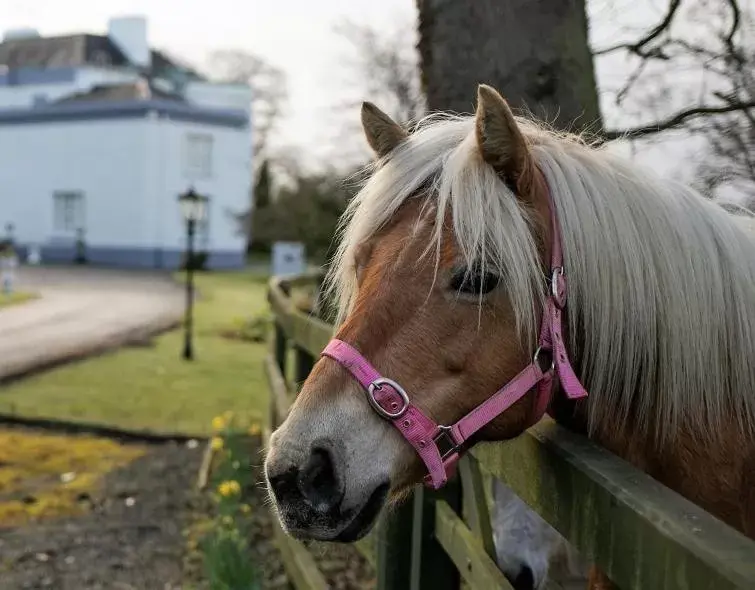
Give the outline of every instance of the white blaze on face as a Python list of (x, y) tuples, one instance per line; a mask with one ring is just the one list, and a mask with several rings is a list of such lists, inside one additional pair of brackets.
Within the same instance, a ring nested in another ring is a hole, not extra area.
[[(305, 392), (297, 401), (285, 421), (272, 435), (265, 467), (268, 480), (281, 472), (304, 469), (314, 449), (327, 449), (332, 460), (333, 474), (343, 492), (337, 510), (331, 508), (328, 526), (331, 530), (321, 535), (337, 535), (340, 528), (347, 527), (354, 515), (364, 508), (379, 487), (389, 485), (411, 457), (412, 450), (389, 423), (379, 417), (370, 407), (361, 388), (355, 383), (348, 391), (338, 394), (315, 395), (310, 400)], [(302, 497), (290, 499), (273, 497), (284, 527), (298, 531), (309, 526), (305, 519), (297, 517), (310, 509), (318, 510), (314, 502), (309, 507), (298, 505), (307, 501)], [(343, 522), (339, 522), (339, 515), (343, 515)]]

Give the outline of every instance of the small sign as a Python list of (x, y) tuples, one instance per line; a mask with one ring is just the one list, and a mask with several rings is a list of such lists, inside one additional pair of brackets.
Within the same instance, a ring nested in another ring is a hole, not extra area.
[(39, 245), (31, 245), (29, 248), (27, 258), (27, 264), (35, 266), (41, 264), (41, 251)]
[(295, 242), (275, 242), (272, 248), (272, 275), (285, 275), (300, 274), (304, 272), (306, 264), (304, 243)]

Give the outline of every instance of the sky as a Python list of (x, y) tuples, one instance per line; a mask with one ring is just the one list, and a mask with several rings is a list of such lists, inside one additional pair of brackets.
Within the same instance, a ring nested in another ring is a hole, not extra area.
[(105, 33), (109, 17), (134, 14), (145, 15), (148, 20), (148, 33), (153, 46), (196, 64), (202, 64), (212, 51), (223, 49), (243, 49), (257, 54), (286, 71), (290, 97), (285, 121), (277, 141), (279, 145), (291, 144), (306, 150), (313, 150), (333, 136), (327, 126), (333, 124), (331, 114), (345, 88), (338, 81), (342, 79), (337, 70), (349, 45), (333, 32), (335, 25), (345, 17), (353, 21), (389, 26), (394, 22), (405, 22), (415, 16), (414, 0), (97, 0), (0, 0), (0, 31), (23, 27), (33, 27), (43, 35), (77, 32)]
[[(345, 40), (334, 33), (334, 27), (344, 19), (380, 27), (392, 27), (397, 23), (410, 22), (416, 17), (415, 0), (0, 0), (0, 31), (23, 27), (33, 27), (43, 35), (83, 32), (105, 33), (109, 17), (136, 14), (147, 16), (151, 45), (200, 66), (212, 51), (224, 49), (242, 49), (259, 55), (285, 71), (288, 79), (289, 99), (284, 119), (275, 139), (276, 146), (289, 146), (293, 152), (316, 158), (328, 153), (327, 145), (333, 142), (333, 127), (346, 120), (358, 121), (358, 108), (336, 110), (347, 96), (353, 96), (353, 89), (345, 88), (343, 63), (350, 47)], [(594, 47), (633, 37), (656, 21), (665, 8), (667, 0), (590, 0), (591, 36)], [(661, 172), (676, 175), (684, 158), (678, 144), (663, 143), (643, 148), (635, 157)], [(620, 57), (612, 61), (601, 60), (597, 67), (599, 85), (604, 92), (621, 83), (628, 71)], [(610, 100), (604, 99), (604, 114), (611, 125), (631, 124), (610, 108)], [(476, 90), (470, 89), (470, 104)]]

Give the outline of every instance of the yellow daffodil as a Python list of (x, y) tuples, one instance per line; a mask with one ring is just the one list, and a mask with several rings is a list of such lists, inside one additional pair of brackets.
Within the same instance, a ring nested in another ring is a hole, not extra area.
[(260, 434), (261, 433), (261, 429), (259, 425), (257, 424), (253, 424), (249, 427), (248, 432), (248, 434), (252, 436), (256, 436)]
[(221, 431), (225, 428), (226, 424), (226, 420), (221, 416), (215, 416), (212, 421), (212, 427), (215, 432)]
[(233, 480), (228, 480), (220, 483), (218, 487), (218, 492), (221, 496), (225, 497), (229, 497), (234, 495), (238, 495), (241, 491), (240, 485), (237, 481)]
[(213, 437), (211, 440), (211, 446), (212, 450), (217, 451), (221, 450), (224, 446), (224, 442), (222, 438), (220, 437)]

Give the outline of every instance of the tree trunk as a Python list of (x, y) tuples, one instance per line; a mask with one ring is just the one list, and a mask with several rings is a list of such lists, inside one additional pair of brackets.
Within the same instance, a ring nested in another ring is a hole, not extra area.
[(589, 126), (595, 133), (601, 129), (599, 105), (591, 52), (588, 44), (585, 0), (417, 0), (419, 13), (420, 51), (423, 85), (430, 110), (448, 110), (462, 113), (474, 111), (477, 84), (487, 83), (499, 90), (514, 108), (522, 112), (527, 111), (561, 129), (582, 129)]

